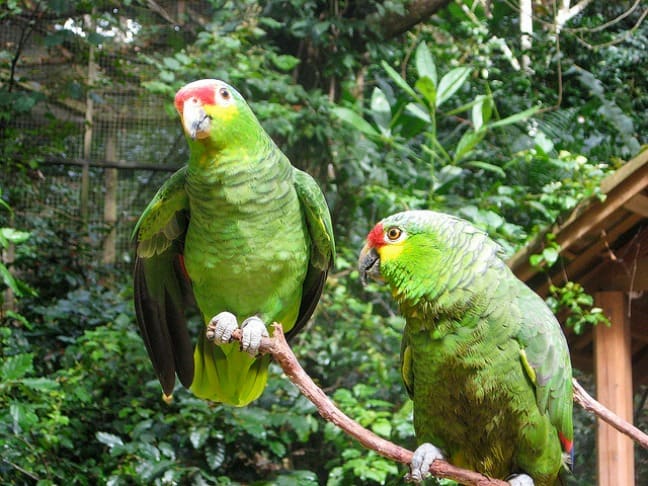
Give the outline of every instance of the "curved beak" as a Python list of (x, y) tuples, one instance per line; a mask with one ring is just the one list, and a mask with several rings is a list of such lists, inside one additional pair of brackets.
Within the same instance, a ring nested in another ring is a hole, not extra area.
[(372, 279), (382, 281), (383, 279), (380, 270), (380, 257), (375, 248), (368, 245), (365, 245), (361, 251), (358, 262), (358, 268), (360, 272), (362, 285), (366, 285), (368, 277), (371, 277)]
[(211, 127), (211, 116), (206, 113), (203, 106), (198, 99), (193, 97), (186, 100), (183, 107), (182, 120), (183, 127), (188, 136), (195, 140), (205, 138), (209, 136)]

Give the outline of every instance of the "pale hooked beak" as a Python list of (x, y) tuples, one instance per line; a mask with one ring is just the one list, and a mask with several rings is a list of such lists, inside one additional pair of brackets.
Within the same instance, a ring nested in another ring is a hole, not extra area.
[(193, 139), (200, 139), (208, 137), (210, 133), (211, 123), (211, 117), (205, 111), (202, 104), (198, 98), (192, 97), (184, 102), (182, 120), (184, 131)]
[(358, 262), (358, 267), (362, 284), (366, 285), (368, 277), (381, 281), (383, 280), (380, 270), (380, 256), (374, 247), (369, 247), (369, 245), (365, 245), (361, 251)]

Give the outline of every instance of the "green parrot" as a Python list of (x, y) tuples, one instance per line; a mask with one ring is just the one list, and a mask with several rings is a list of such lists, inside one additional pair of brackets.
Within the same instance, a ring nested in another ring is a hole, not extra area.
[(573, 442), (571, 365), (567, 344), (558, 322), (540, 297), (514, 276), (500, 257), (500, 247), (483, 232), (462, 219), (432, 211), (407, 211), (385, 218), (370, 231), (359, 259), (359, 268), (362, 278), (372, 277), (387, 284), (406, 321), (401, 347), (401, 369), (403, 381), (414, 406), (414, 428), (419, 445), (412, 460), (410, 476), (415, 482), (427, 477), (430, 464), (437, 458), (445, 458), (454, 465), (480, 472), (494, 478), (507, 479), (514, 485), (553, 485), (560, 481), (559, 473), (569, 461)]
[[(134, 279), (134, 298), (137, 321), (146, 347), (166, 399), (170, 399), (176, 377), (198, 397), (243, 407), (260, 396), (267, 382), (269, 355), (257, 356), (261, 338), (268, 335), (267, 324), (280, 321), (289, 338), (303, 327), (314, 311), (335, 256), (335, 248), (330, 216), (324, 196), (313, 178), (292, 165), (264, 130), (242, 96), (232, 87), (220, 80), (206, 79), (190, 83), (176, 92), (175, 103), (191, 151), (188, 164), (173, 174), (162, 186), (141, 215), (133, 234), (136, 244)], [(184, 310), (193, 302), (197, 305), (206, 327), (198, 336), (197, 344), (193, 350)], [(240, 326), (243, 334), (242, 343), (230, 343), (232, 332)]]

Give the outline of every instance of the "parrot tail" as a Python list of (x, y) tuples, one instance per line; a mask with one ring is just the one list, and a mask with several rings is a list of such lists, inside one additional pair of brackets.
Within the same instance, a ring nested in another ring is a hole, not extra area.
[(200, 333), (194, 353), (195, 372), (191, 390), (197, 397), (240, 407), (247, 405), (261, 395), (267, 382), (270, 356), (266, 355), (253, 357), (247, 353), (240, 351), (238, 343), (217, 345), (207, 340), (204, 333)]

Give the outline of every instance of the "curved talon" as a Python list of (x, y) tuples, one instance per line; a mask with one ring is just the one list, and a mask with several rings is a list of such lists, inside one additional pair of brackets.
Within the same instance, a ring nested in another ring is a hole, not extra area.
[(439, 459), (444, 459), (442, 451), (435, 446), (429, 443), (423, 443), (415, 450), (410, 465), (410, 472), (406, 477), (407, 481), (418, 483), (422, 481), (430, 475), (429, 469), (434, 460)]
[(255, 316), (253, 316), (246, 319), (241, 325), (242, 334), (241, 345), (241, 350), (246, 352), (253, 356), (257, 356), (262, 337), (269, 337), (269, 334), (265, 324), (261, 319)]
[(218, 314), (211, 319), (206, 331), (206, 338), (209, 340), (219, 344), (227, 343), (231, 341), (232, 333), (234, 330), (238, 328), (238, 323), (234, 314), (225, 311)]
[(534, 486), (534, 482), (532, 478), (525, 474), (516, 474), (518, 475), (513, 475), (506, 479), (511, 486)]

